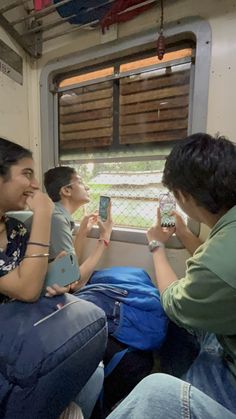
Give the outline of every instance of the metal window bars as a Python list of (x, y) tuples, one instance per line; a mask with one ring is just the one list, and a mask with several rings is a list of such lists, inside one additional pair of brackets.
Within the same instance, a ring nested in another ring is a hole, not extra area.
[[(62, 18), (57, 11), (58, 7), (66, 5), (74, 0), (62, 0), (47, 6), (43, 9), (39, 11), (34, 10), (33, 0), (17, 0), (13, 1), (5, 0), (0, 4), (0, 24), (25, 51), (33, 58), (39, 58), (42, 54), (43, 44), (49, 41), (80, 30), (94, 29), (99, 25), (99, 20), (95, 20), (91, 22), (83, 24), (71, 24), (67, 21), (76, 16), (75, 14)], [(104, 1), (104, 3), (101, 3), (93, 7), (87, 8), (87, 12), (92, 12), (106, 4), (115, 2), (115, 0)], [(139, 5), (145, 5), (158, 2), (156, 0), (143, 0)], [(136, 5), (125, 10), (131, 10), (138, 6)]]

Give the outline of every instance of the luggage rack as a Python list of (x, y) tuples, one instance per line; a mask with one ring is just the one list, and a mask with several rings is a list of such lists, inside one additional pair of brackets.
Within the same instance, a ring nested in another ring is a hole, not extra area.
[[(17, 42), (32, 58), (40, 58), (42, 54), (43, 44), (49, 41), (79, 30), (93, 30), (97, 28), (100, 20), (95, 20), (91, 22), (83, 24), (73, 24), (69, 23), (70, 19), (77, 16), (73, 14), (64, 18), (60, 16), (57, 10), (58, 7), (71, 3), (74, 0), (61, 0), (56, 3), (50, 5), (39, 11), (35, 11), (33, 0), (5, 0), (0, 2), (0, 24)], [(88, 8), (87, 11), (93, 11), (106, 4), (115, 2), (115, 0), (104, 0), (104, 3)], [(153, 3), (157, 3), (158, 0), (144, 0), (139, 3), (139, 6), (144, 6)], [(131, 10), (138, 6), (133, 6), (126, 10)]]

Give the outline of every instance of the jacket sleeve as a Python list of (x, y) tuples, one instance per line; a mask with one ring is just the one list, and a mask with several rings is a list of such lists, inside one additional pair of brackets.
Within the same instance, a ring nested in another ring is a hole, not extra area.
[(163, 307), (167, 315), (176, 323), (183, 327), (190, 329), (201, 329), (218, 334), (231, 335), (236, 333), (236, 312), (235, 308), (236, 294), (236, 289), (233, 288), (205, 266), (201, 264), (194, 263), (189, 268), (185, 277), (171, 284), (163, 293), (161, 299)]

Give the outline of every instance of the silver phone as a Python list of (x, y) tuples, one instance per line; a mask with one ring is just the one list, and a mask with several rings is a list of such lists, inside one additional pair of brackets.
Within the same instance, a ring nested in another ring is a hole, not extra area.
[(60, 286), (66, 286), (76, 281), (80, 278), (80, 274), (79, 267), (76, 255), (72, 253), (68, 254), (55, 260), (48, 265), (48, 270), (46, 274), (44, 284), (44, 288), (45, 288), (54, 284), (58, 284)]

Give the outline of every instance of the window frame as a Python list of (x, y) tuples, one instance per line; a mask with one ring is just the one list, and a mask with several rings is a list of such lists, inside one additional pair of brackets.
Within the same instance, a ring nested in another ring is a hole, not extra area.
[[(58, 164), (58, 105), (57, 96), (55, 92), (53, 81), (55, 77), (64, 72), (72, 71), (92, 59), (101, 59), (110, 55), (127, 51), (133, 48), (143, 47), (157, 40), (157, 30), (155, 28), (144, 32), (137, 33), (128, 37), (122, 38), (110, 43), (98, 45), (61, 58), (56, 60), (49, 61), (42, 70), (40, 80), (41, 131), (41, 150), (42, 172), (44, 173), (48, 168)], [(189, 134), (196, 132), (206, 132), (207, 120), (209, 81), (210, 71), (211, 47), (211, 29), (209, 23), (203, 19), (191, 17), (167, 24), (165, 30), (165, 37), (181, 40), (193, 38), (196, 43), (195, 66), (194, 79), (191, 80), (192, 85), (189, 110)], [(144, 231), (132, 230), (119, 228), (114, 230), (112, 237), (113, 240), (130, 242), (142, 244), (146, 243), (146, 237)], [(172, 237), (169, 243), (169, 248), (182, 248), (182, 246), (176, 237)], [(195, 233), (199, 234), (199, 225), (190, 220), (189, 226)], [(53, 118), (49, 117), (53, 114)]]

